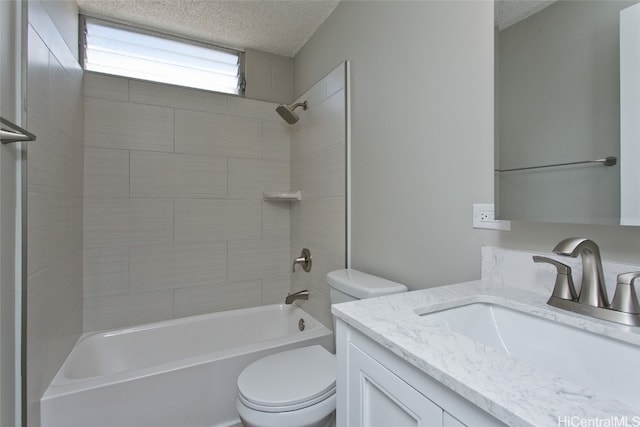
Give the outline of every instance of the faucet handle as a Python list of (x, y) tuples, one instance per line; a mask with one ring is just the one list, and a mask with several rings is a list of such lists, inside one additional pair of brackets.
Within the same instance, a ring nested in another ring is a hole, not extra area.
[(640, 306), (635, 289), (634, 283), (636, 278), (640, 277), (640, 272), (631, 272), (617, 275), (617, 282), (616, 291), (612, 302), (610, 308), (617, 311), (633, 314), (640, 314)]
[(296, 264), (300, 264), (305, 272), (310, 272), (312, 265), (312, 260), (310, 252), (308, 248), (302, 248), (301, 256), (294, 259), (292, 269), (292, 273), (295, 273), (295, 268)]
[(568, 300), (577, 300), (578, 297), (575, 288), (571, 272), (571, 267), (553, 259), (547, 257), (537, 256), (533, 256), (533, 261), (536, 263), (547, 263), (555, 266), (557, 270), (557, 274), (552, 297)]

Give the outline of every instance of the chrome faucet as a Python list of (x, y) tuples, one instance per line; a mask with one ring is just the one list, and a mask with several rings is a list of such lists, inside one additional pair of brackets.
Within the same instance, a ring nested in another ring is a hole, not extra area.
[(533, 256), (534, 263), (547, 263), (553, 265), (557, 270), (557, 274), (552, 297), (568, 300), (577, 300), (578, 298), (573, 281), (571, 269), (569, 266), (549, 258), (541, 256)]
[(286, 296), (285, 300), (285, 304), (291, 304), (296, 300), (300, 299), (304, 300), (308, 300), (309, 298), (309, 294), (308, 290), (302, 290), (292, 294), (290, 293)]
[(557, 270), (557, 275), (554, 290), (547, 303), (552, 306), (585, 315), (632, 326), (640, 326), (640, 306), (635, 288), (635, 280), (640, 277), (640, 272), (619, 274), (617, 278), (617, 285), (615, 294), (611, 305), (608, 299), (599, 248), (592, 240), (580, 238), (570, 238), (559, 242), (553, 250), (554, 254), (573, 257), (581, 256), (583, 271), (580, 292), (576, 294), (571, 275), (571, 268), (564, 264), (546, 257), (534, 256), (534, 263), (548, 263), (554, 265)]
[(578, 299), (580, 303), (596, 307), (608, 307), (609, 303), (604, 278), (599, 248), (596, 243), (591, 240), (582, 238), (569, 238), (563, 240), (557, 244), (553, 250), (555, 254), (577, 258), (579, 255), (582, 260), (582, 283)]

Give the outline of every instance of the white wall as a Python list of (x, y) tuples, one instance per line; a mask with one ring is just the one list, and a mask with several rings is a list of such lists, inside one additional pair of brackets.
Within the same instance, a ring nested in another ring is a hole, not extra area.
[(493, 3), (482, 1), (377, 2), (347, 1), (340, 4), (294, 59), (294, 90), (296, 97), (343, 60), (351, 60), (352, 128), (352, 257), (353, 267), (407, 284), (410, 288), (420, 288), (480, 278), (480, 245), (495, 242), (499, 232), (471, 229), (472, 203), (493, 201)]
[(294, 59), (294, 91), (297, 96), (342, 60), (352, 60), (353, 240), (353, 266), (420, 288), (479, 277), (480, 245), (549, 252), (561, 238), (576, 236), (591, 238), (599, 244), (604, 258), (634, 264), (640, 263), (640, 227), (553, 224), (513, 222), (511, 232), (471, 230), (471, 203), (493, 200), (493, 3), (484, 1), (456, 2), (360, 2), (341, 3)]

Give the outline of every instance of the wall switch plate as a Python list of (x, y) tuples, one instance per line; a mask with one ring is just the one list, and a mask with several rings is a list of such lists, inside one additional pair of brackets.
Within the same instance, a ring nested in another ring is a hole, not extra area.
[(504, 220), (495, 220), (495, 209), (494, 204), (473, 204), (473, 228), (501, 230), (507, 231), (511, 229), (510, 225), (510, 221)]

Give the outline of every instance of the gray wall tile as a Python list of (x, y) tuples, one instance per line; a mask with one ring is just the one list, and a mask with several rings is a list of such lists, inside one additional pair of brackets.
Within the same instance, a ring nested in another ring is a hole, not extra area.
[[(86, 331), (132, 325), (137, 323), (269, 303), (281, 299), (289, 285), (290, 203), (262, 202), (264, 189), (289, 190), (290, 170), (290, 128), (275, 115), (275, 104), (159, 84), (93, 75), (88, 78), (85, 99), (88, 119), (84, 129), (89, 147), (85, 156), (84, 189), (84, 277), (85, 282), (84, 327)], [(230, 260), (229, 253), (254, 255), (258, 258), (246, 274), (230, 273), (230, 268), (237, 272), (246, 261)], [(141, 304), (141, 313), (135, 313), (135, 304)], [(147, 125), (156, 129), (148, 133)]]
[(85, 149), (84, 170), (84, 193), (85, 197), (117, 197), (124, 198), (129, 197), (129, 151), (88, 147)]
[(111, 295), (129, 293), (129, 247), (98, 247), (96, 248), (85, 248), (83, 254), (83, 269), (84, 297), (106, 296)]
[(289, 190), (289, 163), (281, 161), (253, 159), (241, 159), (231, 158), (229, 161), (229, 198), (254, 199), (262, 199), (264, 191), (285, 191)]
[(225, 197), (227, 193), (227, 158), (196, 155), (189, 155), (173, 153), (164, 153), (131, 151), (131, 198), (153, 197), (172, 198), (192, 198)]
[(133, 292), (200, 286), (213, 286), (227, 281), (227, 249), (226, 242), (215, 244), (165, 245), (134, 246), (130, 248), (130, 287)]
[(62, 34), (56, 25), (61, 24), (62, 28), (77, 27), (77, 8), (74, 2), (53, 2), (45, 5), (39, 0), (28, 2), (27, 51), (27, 80), (26, 127), (37, 135), (37, 142), (26, 146), (27, 192), (26, 247), (27, 279), (25, 285), (28, 300), (26, 310), (28, 326), (26, 333), (26, 398), (28, 427), (40, 426), (39, 399), (82, 332), (82, 252), (83, 134), (83, 122), (82, 71), (76, 60), (77, 52), (70, 50), (65, 40), (68, 33)]
[(262, 130), (260, 120), (229, 115), (216, 114), (185, 110), (175, 110), (175, 151), (180, 153), (201, 154), (229, 157), (261, 158)]
[(265, 239), (290, 237), (291, 221), (291, 207), (289, 202), (278, 202), (264, 201), (262, 204), (262, 238)]
[(86, 97), (85, 102), (85, 142), (87, 146), (96, 147), (173, 152), (173, 110), (169, 108), (118, 101)]
[(290, 125), (283, 121), (279, 122), (263, 121), (262, 126), (263, 145), (262, 146), (262, 158), (265, 159), (288, 161), (290, 160)]
[(170, 243), (173, 239), (173, 200), (137, 199), (94, 198), (84, 198), (84, 241), (85, 247), (107, 246), (127, 246), (138, 244)]
[(229, 97), (228, 104), (228, 113), (231, 115), (250, 118), (276, 121), (278, 122), (282, 120), (276, 111), (277, 105), (271, 102), (267, 102), (256, 100), (237, 97)]
[(93, 73), (91, 72), (85, 72), (84, 77), (84, 96), (87, 97), (125, 101), (129, 101), (129, 79), (126, 78)]
[(291, 162), (292, 166), (291, 187), (303, 190), (303, 200), (291, 207), (291, 249), (294, 256), (304, 247), (310, 249), (313, 261), (313, 268), (309, 274), (298, 268), (291, 278), (293, 291), (308, 289), (310, 293), (309, 300), (301, 303), (302, 307), (328, 327), (332, 327), (329, 293), (325, 278), (328, 272), (345, 267), (346, 233), (345, 165), (346, 139), (345, 69), (343, 64), (332, 71), (299, 99), (308, 99), (312, 107), (305, 113), (304, 122), (292, 131), (291, 146)]
[(225, 199), (207, 200), (203, 199), (197, 200), (186, 199), (175, 201), (175, 240), (180, 243), (191, 242), (204, 242), (227, 241), (233, 239), (256, 239), (260, 237), (261, 231), (261, 202), (256, 200), (229, 200)]
[(290, 271), (291, 263), (289, 247), (290, 243), (288, 240), (280, 239), (269, 239), (267, 240), (231, 241), (228, 244), (229, 255), (228, 264), (229, 279), (234, 281), (249, 280), (284, 276)]
[(99, 330), (117, 328), (163, 320), (172, 318), (173, 312), (173, 290), (168, 290), (107, 296), (91, 297), (84, 299), (84, 318), (85, 330)]
[(280, 277), (268, 278), (262, 279), (262, 286), (261, 290), (262, 294), (262, 305), (275, 304), (280, 304), (284, 303), (285, 298), (290, 292), (291, 288), (290, 275), (287, 274)]
[(175, 290), (174, 299), (174, 316), (179, 317), (235, 309), (257, 306), (261, 304), (261, 283), (259, 279), (253, 281), (231, 282), (218, 285), (214, 287), (210, 286), (204, 286), (184, 288)]
[(216, 113), (225, 114), (227, 111), (227, 100), (228, 96), (206, 91), (143, 81), (131, 80), (129, 84), (129, 101), (138, 103), (163, 106)]

